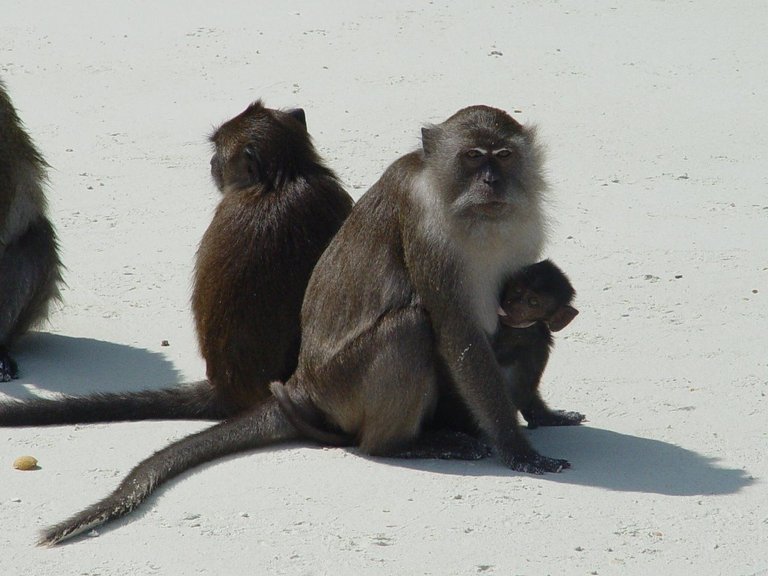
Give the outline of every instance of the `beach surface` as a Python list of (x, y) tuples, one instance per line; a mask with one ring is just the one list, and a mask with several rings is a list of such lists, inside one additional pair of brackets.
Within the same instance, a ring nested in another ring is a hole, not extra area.
[[(442, 121), (464, 105), (487, 104), (507, 110), (523, 123), (535, 124), (546, 147), (552, 226), (546, 253), (569, 274), (577, 290), (578, 319), (559, 334), (541, 389), (550, 406), (586, 413), (582, 427), (524, 430), (540, 453), (570, 460), (572, 469), (542, 477), (511, 472), (493, 458), (474, 463), (366, 458), (355, 451), (296, 443), (232, 457), (204, 466), (166, 485), (129, 517), (52, 550), (34, 546), (39, 531), (105, 496), (137, 462), (173, 440), (209, 426), (204, 422), (162, 422), (0, 429), (0, 574), (37, 576), (196, 575), (689, 575), (768, 576), (768, 340), (768, 115), (768, 8), (764, 2), (478, 2), (130, 2), (34, 2), (6, 0), (0, 25), (0, 73), (30, 134), (51, 165), (48, 199), (66, 267), (63, 300), (47, 323), (21, 341), (15, 354), (22, 371), (20, 379), (0, 385), (0, 399), (165, 387), (204, 377), (189, 305), (194, 254), (219, 198), (209, 175), (210, 132), (258, 98), (275, 108), (303, 107), (317, 149), (358, 199), (394, 159), (418, 146), (422, 124)], [(36, 456), (40, 469), (24, 472), (11, 468), (16, 456)]]

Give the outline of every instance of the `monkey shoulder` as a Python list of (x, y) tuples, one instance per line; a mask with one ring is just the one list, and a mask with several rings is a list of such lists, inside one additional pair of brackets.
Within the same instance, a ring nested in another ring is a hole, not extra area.
[(279, 207), (284, 213), (284, 217), (286, 221), (283, 225), (285, 230), (295, 234), (304, 231), (309, 234), (323, 236), (328, 236), (328, 240), (335, 234), (351, 212), (354, 202), (352, 198), (341, 186), (333, 173), (329, 171), (324, 170), (318, 173), (310, 174), (297, 180), (287, 191)]
[[(388, 188), (390, 175), (386, 174), (357, 201), (348, 217), (319, 260), (310, 280), (302, 312), (302, 324), (307, 343), (313, 345), (324, 342), (331, 348), (341, 348), (346, 341), (377, 322), (383, 311), (401, 309), (414, 304), (414, 291), (404, 262), (402, 237), (400, 227), (400, 204), (397, 197), (398, 191)], [(306, 354), (309, 359), (312, 351), (307, 349)]]
[[(402, 286), (400, 292), (409, 292), (404, 271), (403, 248), (398, 223), (397, 204), (373, 188), (358, 200), (347, 219), (320, 259), (313, 276), (332, 277), (336, 279), (329, 283), (323, 283), (323, 287), (332, 286), (334, 291), (341, 289), (346, 293), (350, 303), (356, 299), (367, 300), (377, 295), (385, 299), (396, 296), (391, 290), (381, 290), (383, 285)], [(359, 274), (347, 274), (348, 270), (356, 270)], [(350, 284), (341, 288), (340, 281)]]

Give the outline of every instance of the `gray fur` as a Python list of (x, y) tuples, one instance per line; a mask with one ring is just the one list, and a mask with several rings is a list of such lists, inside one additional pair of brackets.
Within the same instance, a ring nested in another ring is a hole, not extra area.
[(61, 268), (55, 231), (46, 214), (45, 186), (47, 164), (24, 129), (3, 84), (0, 80), (0, 182), (0, 381), (7, 381), (17, 376), (17, 366), (9, 354), (9, 350), (24, 333), (47, 318), (50, 303), (60, 298)]

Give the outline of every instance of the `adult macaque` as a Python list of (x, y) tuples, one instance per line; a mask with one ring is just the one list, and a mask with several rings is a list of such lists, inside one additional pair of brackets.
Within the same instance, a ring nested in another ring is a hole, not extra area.
[(55, 231), (46, 214), (45, 184), (48, 165), (26, 132), (8, 95), (4, 84), (0, 80), (0, 383), (18, 377), (18, 366), (10, 354), (10, 347), (29, 329), (47, 318), (50, 303), (60, 297), (61, 268)]
[[(497, 327), (498, 298), (505, 280), (518, 270), (536, 261), (543, 247), (545, 222), (542, 197), (545, 187), (541, 169), (541, 153), (532, 130), (523, 127), (503, 111), (482, 105), (462, 109), (443, 123), (422, 129), (422, 149), (398, 159), (360, 200), (321, 257), (310, 280), (302, 308), (302, 342), (297, 369), (283, 387), (289, 401), (316, 411), (329, 426), (352, 439), (364, 454), (397, 457), (477, 458), (486, 455), (485, 447), (474, 438), (453, 432), (425, 431), (443, 387), (450, 387), (463, 399), (482, 432), (503, 463), (515, 470), (534, 473), (561, 471), (569, 462), (539, 455), (521, 433), (514, 404), (493, 349), (492, 337)], [(273, 397), (219, 424), (175, 442), (136, 466), (109, 497), (45, 532), (40, 544), (52, 544), (132, 511), (159, 485), (198, 464), (233, 453), (301, 436)]]
[(574, 319), (578, 312), (571, 304), (576, 293), (567, 277), (555, 264), (548, 259), (525, 268), (511, 278), (505, 286), (499, 311), (500, 328), (495, 339), (494, 348), (498, 360), (504, 370), (509, 372), (514, 402), (527, 422), (528, 427), (578, 425), (586, 418), (578, 412), (551, 410), (541, 397), (539, 390), (540, 380), (548, 361), (553, 342), (552, 333), (562, 330)]
[(300, 340), (300, 313), (303, 296), (314, 265), (351, 210), (352, 198), (342, 189), (334, 173), (322, 163), (307, 132), (304, 110), (283, 111), (268, 109), (259, 100), (220, 127), (210, 136), (215, 149), (211, 162), (211, 174), (223, 196), (197, 252), (192, 306), (201, 353), (206, 361), (207, 380), (170, 389), (55, 399), (40, 399), (0, 404), (0, 426), (18, 426), (149, 419), (222, 419), (268, 398), (270, 381), (289, 378), (296, 366)]

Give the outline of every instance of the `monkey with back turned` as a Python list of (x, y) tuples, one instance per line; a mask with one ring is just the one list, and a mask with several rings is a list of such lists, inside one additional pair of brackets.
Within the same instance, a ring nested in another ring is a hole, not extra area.
[(295, 370), (300, 342), (300, 309), (307, 283), (317, 260), (352, 208), (352, 199), (343, 189), (334, 173), (323, 164), (308, 135), (304, 110), (271, 110), (258, 100), (237, 116), (221, 125), (210, 138), (215, 150), (211, 160), (211, 175), (223, 197), (200, 243), (196, 258), (192, 306), (199, 346), (206, 363), (207, 380), (167, 389), (0, 403), (0, 426), (23, 426), (154, 419), (223, 419), (270, 397), (269, 384), (274, 379), (287, 379)]
[(219, 128), (211, 137), (216, 151), (211, 160), (211, 170), (214, 180), (224, 196), (198, 250), (192, 304), (200, 349), (205, 360), (208, 380), (215, 391), (218, 416), (228, 416), (248, 408), (270, 396), (269, 383), (276, 379), (287, 379), (296, 367), (300, 343), (300, 312), (305, 290), (316, 262), (351, 210), (353, 201), (340, 185), (335, 174), (322, 163), (308, 136), (304, 111), (296, 108), (285, 112), (268, 109), (259, 101)]
[[(427, 430), (443, 387), (450, 387), (461, 397), (488, 443), (506, 467), (529, 473), (557, 472), (570, 466), (566, 460), (539, 455), (520, 431), (516, 407), (494, 353), (492, 338), (497, 326), (498, 299), (505, 279), (537, 260), (544, 243), (546, 221), (542, 200), (546, 187), (541, 170), (542, 154), (533, 130), (522, 126), (502, 110), (474, 105), (422, 130), (422, 148), (395, 161), (356, 205), (319, 260), (308, 285), (301, 312), (302, 338), (297, 368), (286, 383), (272, 382), (272, 389), (282, 388), (292, 403), (313, 409), (366, 454), (395, 457), (479, 458), (487, 453), (472, 436)], [(44, 532), (39, 544), (52, 545), (130, 512), (161, 484), (196, 465), (230, 454), (301, 437), (273, 396), (209, 428), (176, 441), (138, 464), (108, 497)]]
[(44, 190), (47, 178), (46, 172), (48, 165), (24, 129), (2, 81), (0, 79), (0, 383), (18, 377), (18, 366), (10, 354), (10, 348), (29, 329), (47, 318), (50, 303), (60, 298), (61, 268), (55, 231), (46, 214), (47, 207)]

